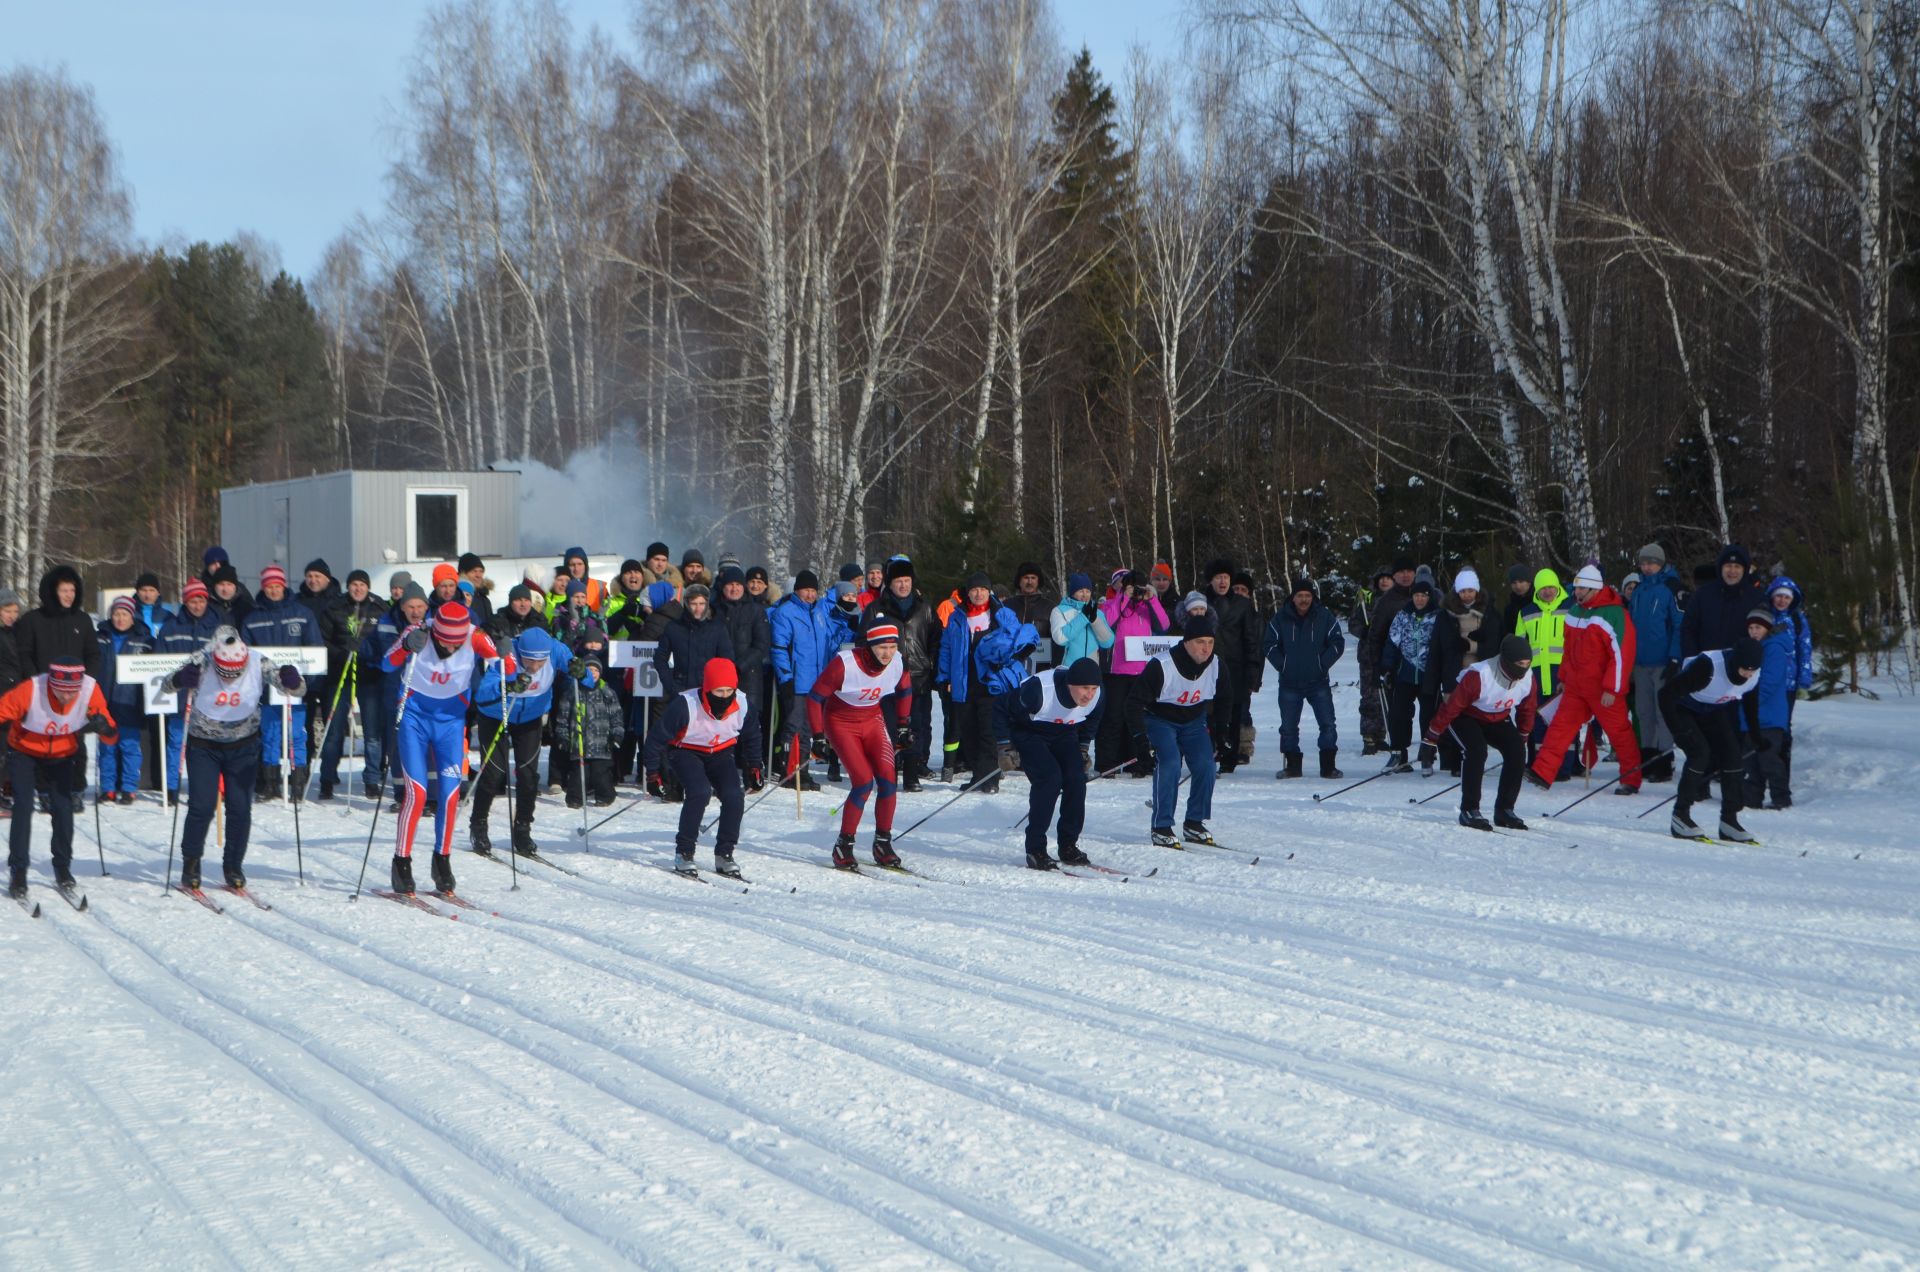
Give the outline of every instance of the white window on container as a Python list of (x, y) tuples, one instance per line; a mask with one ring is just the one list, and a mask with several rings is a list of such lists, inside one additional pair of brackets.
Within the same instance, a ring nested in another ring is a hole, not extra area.
[(467, 491), (462, 488), (409, 487), (407, 492), (408, 512), (408, 560), (455, 560), (468, 540)]

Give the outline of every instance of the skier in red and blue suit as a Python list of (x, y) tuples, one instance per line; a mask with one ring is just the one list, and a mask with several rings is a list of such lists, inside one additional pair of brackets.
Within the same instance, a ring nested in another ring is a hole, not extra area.
[[(435, 847), (431, 868), (435, 889), (446, 894), (455, 890), (449, 855), (465, 757), (465, 723), (476, 664), (503, 658), (489, 636), (473, 627), (469, 610), (457, 602), (447, 602), (428, 621), (410, 626), (384, 655), (385, 665), (395, 672), (406, 666), (396, 743), (403, 793), (392, 872), (394, 891), (404, 895), (414, 893), (411, 863), (413, 840), (427, 796), (429, 778), (438, 776), (434, 813)], [(510, 679), (518, 673), (511, 655), (504, 657), (503, 672)]]

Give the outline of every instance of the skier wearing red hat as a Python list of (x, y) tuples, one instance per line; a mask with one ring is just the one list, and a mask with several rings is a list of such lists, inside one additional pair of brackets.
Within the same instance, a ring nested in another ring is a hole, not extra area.
[(747, 764), (747, 787), (758, 790), (762, 780), (759, 759), (762, 743), (759, 723), (746, 695), (739, 692), (737, 668), (730, 657), (713, 657), (705, 663), (701, 684), (670, 698), (646, 737), (642, 760), (649, 791), (660, 798), (666, 793), (663, 767), (670, 767), (685, 791), (675, 842), (675, 872), (694, 875), (694, 847), (710, 796), (717, 795), (721, 806), (715, 850), (715, 870), (725, 877), (740, 877), (733, 855), (744, 807), (740, 768), (735, 759), (737, 747), (753, 758)]
[[(816, 737), (823, 732), (846, 769), (851, 788), (843, 805), (841, 828), (833, 849), (833, 864), (840, 869), (857, 870), (853, 849), (855, 833), (869, 795), (877, 789), (872, 857), (877, 866), (896, 867), (901, 861), (891, 844), (891, 829), (897, 794), (895, 749), (910, 749), (912, 683), (903, 661), (898, 658), (899, 630), (893, 622), (883, 620), (870, 623), (854, 649), (841, 651), (825, 665), (806, 698), (809, 726)], [(891, 721), (883, 720), (883, 703), (891, 702), (895, 715)]]
[[(449, 854), (465, 758), (465, 724), (471, 684), (486, 664), (502, 657), (487, 633), (474, 629), (469, 611), (459, 602), (444, 603), (428, 621), (408, 627), (383, 658), (388, 669), (403, 672), (403, 690), (396, 733), (396, 757), (404, 785), (392, 870), (392, 890), (405, 896), (415, 891), (411, 861), (415, 831), (428, 798), (428, 783), (437, 777), (434, 802), (435, 848), (431, 866), (435, 891), (450, 893), (455, 889)], [(504, 657), (504, 675), (516, 676), (513, 658)]]

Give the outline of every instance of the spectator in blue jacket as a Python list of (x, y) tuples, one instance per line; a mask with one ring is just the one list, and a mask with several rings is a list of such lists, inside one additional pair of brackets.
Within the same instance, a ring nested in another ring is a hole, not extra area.
[(1635, 665), (1632, 670), (1632, 706), (1642, 755), (1653, 757), (1643, 765), (1642, 780), (1662, 783), (1672, 779), (1674, 770), (1674, 741), (1657, 701), (1661, 684), (1680, 659), (1683, 612), (1679, 599), (1683, 583), (1668, 562), (1663, 547), (1656, 542), (1641, 547), (1637, 557), (1639, 584), (1627, 600), (1627, 610), (1635, 636)]
[(1792, 689), (1799, 693), (1812, 688), (1814, 677), (1813, 643), (1810, 624), (1804, 608), (1802, 589), (1789, 577), (1782, 575), (1773, 579), (1769, 587), (1769, 603), (1775, 614), (1775, 621), (1788, 627), (1792, 636), (1794, 657)]
[(1789, 755), (1792, 705), (1796, 678), (1796, 635), (1790, 622), (1778, 621), (1781, 615), (1768, 605), (1756, 606), (1748, 615), (1747, 634), (1761, 643), (1762, 658), (1755, 695), (1757, 702), (1758, 736), (1770, 744), (1762, 749), (1746, 738), (1746, 807), (1762, 808), (1764, 795), (1772, 793), (1771, 809), (1785, 809), (1791, 806)]
[(137, 682), (119, 683), (116, 660), (119, 655), (153, 653), (155, 640), (138, 618), (138, 606), (133, 598), (122, 596), (114, 601), (107, 619), (98, 626), (97, 637), (100, 653), (99, 687), (119, 728), (118, 740), (109, 746), (103, 739), (98, 748), (97, 800), (129, 805), (134, 802), (142, 767), (144, 708), (142, 689)]
[(158, 576), (151, 571), (141, 573), (136, 579), (134, 596), (136, 620), (147, 629), (151, 637), (157, 640), (166, 622), (173, 617), (173, 612), (159, 602), (160, 586)]
[(1092, 659), (1097, 666), (1102, 652), (1113, 647), (1115, 635), (1093, 594), (1092, 579), (1086, 574), (1077, 572), (1068, 575), (1066, 593), (1049, 615), (1050, 636), (1060, 652), (1059, 667), (1069, 667), (1082, 658)]
[(1299, 729), (1303, 705), (1311, 705), (1317, 724), (1321, 777), (1328, 778), (1343, 776), (1335, 766), (1338, 739), (1329, 673), (1344, 651), (1344, 636), (1338, 619), (1318, 598), (1314, 580), (1304, 576), (1294, 581), (1289, 602), (1281, 606), (1267, 624), (1264, 645), (1265, 658), (1278, 674), (1278, 698), (1282, 715), (1281, 746), (1286, 766), (1276, 773), (1278, 780), (1305, 776)]
[(819, 784), (810, 773), (806, 758), (810, 743), (824, 750), (824, 739), (811, 739), (803, 700), (838, 647), (842, 624), (830, 613), (834, 605), (823, 598), (818, 576), (811, 570), (801, 570), (795, 577), (793, 590), (768, 612), (772, 639), (772, 661), (781, 704), (780, 748), (775, 761), (786, 785), (796, 778), (805, 790), (819, 790)]
[[(366, 721), (368, 755), (365, 783), (377, 787), (386, 768), (395, 767), (398, 713), (405, 683), (405, 669), (387, 666), (386, 657), (405, 631), (426, 621), (430, 609), (427, 594), (418, 584), (410, 581), (404, 587), (400, 598), (386, 615), (368, 629), (359, 646), (357, 662), (371, 673), (379, 673), (382, 684), (379, 697), (380, 719)], [(397, 784), (393, 790), (392, 811), (399, 811), (403, 792)], [(428, 784), (429, 804), (434, 802), (438, 776), (430, 776)]]
[[(200, 653), (224, 621), (211, 607), (209, 588), (200, 578), (192, 578), (183, 586), (181, 610), (164, 624), (158, 639), (156, 652), (181, 655), (183, 659)], [(182, 702), (167, 719), (166, 738), (165, 788), (169, 805), (179, 804), (179, 787), (186, 726), (185, 711), (187, 703)]]
[(1017, 689), (1028, 675), (1022, 661), (1038, 644), (1039, 634), (999, 601), (985, 572), (973, 572), (962, 585), (960, 602), (951, 610), (942, 638), (936, 673), (938, 683), (947, 686), (957, 718), (959, 749), (980, 793), (996, 793), (1003, 746), (1011, 762), (1010, 730), (1004, 704), (996, 711), (995, 700)]
[[(241, 622), (240, 632), (251, 647), (306, 647), (325, 649), (317, 615), (289, 593), (286, 570), (275, 564), (263, 569), (261, 591)], [(256, 800), (269, 801), (287, 793), (296, 803), (304, 796), (308, 774), (308, 731), (306, 725), (306, 705), (304, 701), (291, 706), (291, 728), (286, 740), (292, 768), (291, 791), (284, 791), (281, 767), (283, 717), (289, 713), (264, 705), (261, 714), (261, 763), (257, 780)]]

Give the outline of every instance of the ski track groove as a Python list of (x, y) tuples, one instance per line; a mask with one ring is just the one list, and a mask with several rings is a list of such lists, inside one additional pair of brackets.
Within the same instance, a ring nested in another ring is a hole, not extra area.
[[(103, 919), (99, 925), (143, 961), (180, 987), (166, 996), (176, 1000), (184, 993), (240, 1022), (242, 1029), (222, 1037), (219, 1028), (192, 1019), (191, 1003), (156, 1013), (232, 1058), (251, 1049), (241, 1034), (267, 1035), (270, 1049), (286, 1051), (284, 1071), (324, 1069), (360, 1108), (349, 1114), (336, 1104), (310, 1094), (305, 1084), (286, 1076), (273, 1061), (245, 1065), (264, 1082), (343, 1137), (367, 1159), (381, 1166), (446, 1219), (461, 1235), (505, 1262), (531, 1267), (591, 1266), (611, 1260), (611, 1252), (543, 1203), (537, 1202), (562, 1231), (545, 1231), (523, 1219), (512, 1218), (526, 1193), (507, 1187), (499, 1178), (506, 1163), (495, 1162), (493, 1171), (465, 1188), (470, 1195), (458, 1198), (430, 1183), (438, 1172), (418, 1159), (426, 1155), (474, 1160), (438, 1133), (430, 1120), (379, 1093), (322, 1056), (313, 1048), (233, 1004), (231, 995), (208, 991), (171, 968), (144, 942)], [(411, 1124), (433, 1147), (424, 1153), (416, 1149), (417, 1137), (387, 1148), (355, 1124), (377, 1116)], [(63, 930), (70, 943), (127, 993), (146, 1001), (130, 976), (109, 966), (110, 960)], [(585, 1253), (592, 1260), (584, 1266), (573, 1261)], [(488, 1226), (488, 1214), (502, 1217), (495, 1226)]]
[[(1535, 1147), (1732, 1196), (1753, 1196), (1814, 1221), (1845, 1212), (1847, 1223), (1859, 1231), (1903, 1241), (1910, 1237), (1897, 1219), (1868, 1215), (1848, 1204), (1849, 1196), (1865, 1194), (1899, 1212), (1914, 1208), (1917, 1198), (1894, 1196), (1864, 1181), (1841, 1181), (1700, 1146), (1684, 1147), (1626, 1127), (1608, 1127), (1564, 1110), (1513, 1097), (1488, 1101), (1496, 1106), (1605, 1143), (1609, 1134), (1641, 1142), (1645, 1150), (1635, 1156), (1615, 1155), (1534, 1130), (1490, 1121), (1472, 1109), (1453, 1108), (1416, 1094), (1422, 1088), (1459, 1100), (1461, 1092), (1424, 1076), (1378, 1064), (1358, 1065), (1267, 1042), (1259, 1045), (1293, 1071), (1352, 1095), (1391, 1107), (1403, 1113), (1494, 1139), (1517, 1136)], [(930, 970), (925, 979), (961, 992), (984, 992), (959, 980), (995, 982), (1022, 991), (1019, 998), (994, 990), (985, 991), (991, 998), (1044, 1015), (1060, 1016), (1057, 998), (1068, 997), (1098, 1010), (1128, 1016), (1136, 1023), (1128, 1026), (1076, 1012), (1079, 1023), (1127, 1038), (1138, 1038), (1143, 1025), (1170, 1045), (1183, 1045), (1177, 1032), (1206, 1028), (1188, 1021), (1170, 1029), (1164, 1018), (1057, 988), (973, 972), (958, 973), (914, 954)], [(1682, 1174), (1668, 1159), (1678, 1152), (1721, 1169), (1761, 1177), (1760, 1182)], [(1189, 1128), (1153, 1120), (1147, 1124), (1287, 1169), (1293, 1167), (1261, 1158), (1258, 1152), (1210, 1138)], [(1272, 1062), (1249, 1055), (1246, 1045), (1201, 1044), (1190, 1040), (1183, 1044), (1230, 1061), (1256, 1066)], [(818, 925), (821, 934), (870, 951), (875, 938)], [(1793, 1189), (1817, 1189), (1827, 1194), (1825, 1206), (1804, 1203)], [(825, 956), (860, 962), (859, 955), (794, 941)], [(1029, 1001), (1025, 995), (1053, 996), (1054, 1001)], [(628, 950), (629, 954), (655, 963), (659, 960)], [(1769, 1177), (1791, 1187), (1769, 1186)], [(1404, 1089), (1395, 1091), (1381, 1083), (1396, 1083)], [(815, 1010), (835, 1011), (830, 1002)]]

